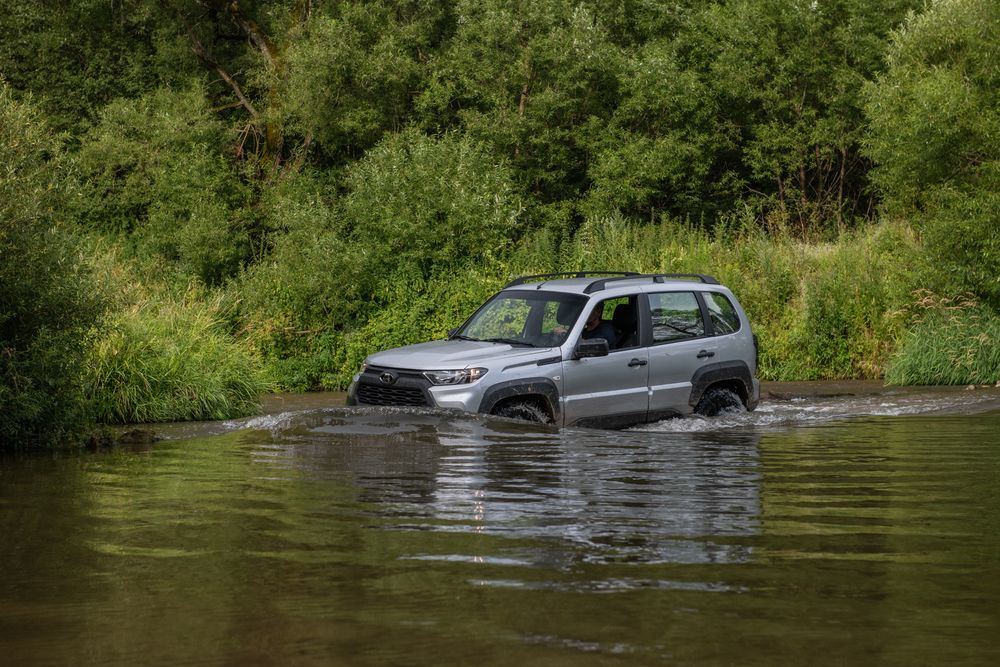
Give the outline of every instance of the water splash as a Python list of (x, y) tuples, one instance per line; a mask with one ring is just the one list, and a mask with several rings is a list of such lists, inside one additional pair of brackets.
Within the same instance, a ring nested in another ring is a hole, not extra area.
[(736, 429), (766, 429), (803, 426), (866, 417), (886, 417), (927, 414), (973, 414), (1000, 409), (1000, 391), (991, 388), (972, 391), (959, 388), (907, 388), (855, 395), (775, 397), (764, 398), (754, 412), (733, 411), (710, 418), (696, 416), (666, 420), (632, 429), (638, 431), (661, 432), (697, 432)]
[[(887, 389), (866, 384), (865, 390), (853, 393), (830, 395), (801, 395), (767, 394), (754, 412), (734, 411), (709, 418), (698, 416), (671, 419), (629, 429), (633, 432), (695, 433), (740, 430), (759, 430), (802, 426), (867, 417), (931, 414), (974, 414), (1000, 409), (1000, 388), (980, 388), (972, 391), (961, 388), (909, 388)], [(458, 430), (501, 424), (523, 436), (525, 428), (537, 435), (552, 432), (551, 428), (481, 415), (421, 408), (354, 408), (337, 405), (318, 407), (308, 403), (305, 409), (284, 409), (278, 412), (227, 421), (154, 425), (154, 429), (161, 438), (176, 439), (211, 436), (246, 430), (269, 432), (276, 437), (294, 430), (321, 431), (370, 436), (400, 434), (428, 424), (448, 424)], [(283, 401), (283, 408), (295, 407), (292, 398)]]

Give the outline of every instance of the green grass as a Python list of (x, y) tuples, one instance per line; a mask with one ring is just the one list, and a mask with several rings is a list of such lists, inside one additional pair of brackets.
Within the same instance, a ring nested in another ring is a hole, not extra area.
[(269, 388), (263, 377), (255, 351), (247, 342), (236, 339), (225, 328), (217, 300), (191, 301), (162, 299), (138, 302), (118, 312), (110, 321), (93, 349), (90, 373), (90, 385), (98, 422), (110, 424), (225, 419), (253, 414), (258, 408), (259, 396)]
[(990, 308), (968, 297), (953, 299), (938, 297), (928, 292), (921, 292), (915, 308), (919, 313), (916, 321), (892, 357), (885, 376), (886, 383), (898, 385), (937, 385), (996, 384), (1000, 379), (1000, 316)]

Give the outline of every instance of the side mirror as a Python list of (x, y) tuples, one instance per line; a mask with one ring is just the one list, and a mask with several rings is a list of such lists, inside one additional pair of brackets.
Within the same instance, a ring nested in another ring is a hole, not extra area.
[(609, 345), (607, 340), (603, 338), (583, 339), (577, 345), (574, 354), (574, 358), (577, 359), (608, 356), (609, 352)]

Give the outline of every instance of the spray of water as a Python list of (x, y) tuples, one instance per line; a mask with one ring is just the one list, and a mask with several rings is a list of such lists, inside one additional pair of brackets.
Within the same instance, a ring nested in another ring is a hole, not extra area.
[[(895, 416), (929, 414), (973, 414), (1000, 409), (1000, 389), (979, 389), (974, 391), (952, 388), (907, 388), (865, 393), (830, 396), (765, 396), (755, 411), (735, 410), (709, 418), (698, 416), (670, 419), (630, 429), (634, 431), (675, 433), (788, 428), (874, 416)], [(289, 410), (242, 419), (217, 422), (160, 425), (155, 429), (159, 435), (170, 439), (211, 436), (243, 430), (269, 431), (275, 435), (299, 428), (338, 428), (370, 434), (410, 430), (414, 424), (442, 418), (473, 422), (493, 419), (484, 416), (424, 409), (394, 408), (350, 408), (338, 406), (319, 408), (311, 406), (307, 409)]]

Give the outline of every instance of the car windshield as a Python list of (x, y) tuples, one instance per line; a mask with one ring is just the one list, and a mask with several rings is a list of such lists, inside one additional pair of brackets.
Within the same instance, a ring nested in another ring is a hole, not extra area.
[(524, 290), (526, 291), (505, 291), (498, 294), (485, 304), (453, 337), (534, 347), (549, 347), (561, 345), (565, 340), (570, 329), (579, 316), (587, 299), (577, 295)]

